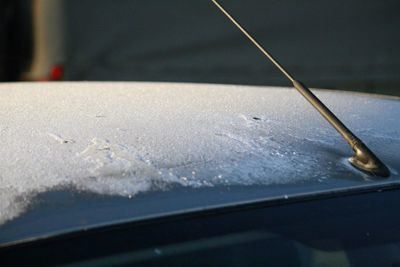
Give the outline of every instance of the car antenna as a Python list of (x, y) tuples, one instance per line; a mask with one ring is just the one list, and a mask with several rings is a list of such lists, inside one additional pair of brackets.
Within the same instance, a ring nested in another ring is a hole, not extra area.
[(304, 84), (297, 80), (286, 70), (282, 66), (269, 52), (236, 21), (218, 2), (217, 0), (211, 0), (224, 14), (269, 60), (291, 81), (293, 85), (308, 101), (343, 137), (349, 144), (354, 151), (355, 154), (349, 158), (349, 162), (356, 168), (373, 176), (382, 177), (390, 177), (390, 171), (380, 159), (356, 136), (313, 94)]

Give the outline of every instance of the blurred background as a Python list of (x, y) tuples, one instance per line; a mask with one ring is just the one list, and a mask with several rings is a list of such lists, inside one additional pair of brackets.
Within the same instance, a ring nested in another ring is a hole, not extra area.
[[(289, 85), (285, 78), (216, 8), (210, 0), (146, 0), (0, 0), (0, 81), (43, 81), (54, 80), (77, 81), (83, 80), (106, 81), (159, 81), (270, 85)], [(220, 0), (222, 4), (298, 79), (313, 87), (371, 92), (383, 94), (400, 95), (400, 15), (400, 0), (332, 0)]]

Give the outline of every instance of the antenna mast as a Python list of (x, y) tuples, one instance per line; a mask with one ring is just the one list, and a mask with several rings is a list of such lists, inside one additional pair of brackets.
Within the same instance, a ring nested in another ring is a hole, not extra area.
[(251, 36), (248, 32), (236, 19), (231, 16), (217, 0), (211, 0), (234, 25), (272, 62), (290, 81), (293, 85), (307, 100), (343, 137), (349, 144), (355, 153), (352, 157), (349, 158), (349, 162), (355, 167), (373, 176), (384, 177), (390, 177), (390, 171), (385, 165), (364, 143), (343, 124), (314, 94), (310, 91), (308, 87), (293, 77), (252, 35)]

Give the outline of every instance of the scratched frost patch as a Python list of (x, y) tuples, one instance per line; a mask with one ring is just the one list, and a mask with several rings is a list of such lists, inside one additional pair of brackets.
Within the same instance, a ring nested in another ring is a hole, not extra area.
[[(223, 170), (224, 176), (230, 178), (224, 180), (226, 184), (244, 184), (248, 185), (257, 184), (281, 184), (291, 182), (298, 180), (305, 180), (316, 179), (321, 181), (335, 175), (327, 172), (336, 167), (336, 172), (344, 171), (344, 166), (335, 166), (329, 156), (325, 155), (310, 153), (309, 150), (318, 141), (323, 145), (333, 146), (334, 142), (328, 139), (324, 129), (315, 129), (317, 134), (321, 136), (325, 134), (325, 138), (320, 138), (316, 140), (312, 140), (309, 138), (300, 138), (288, 133), (282, 133), (278, 135), (272, 130), (283, 125), (281, 122), (262, 116), (258, 117), (241, 115), (239, 117), (239, 123), (233, 123), (223, 131), (216, 133), (222, 142), (227, 142), (225, 147), (229, 149), (220, 169)], [(306, 172), (307, 176), (303, 176)]]
[(88, 178), (76, 181), (75, 184), (79, 189), (91, 191), (104, 194), (126, 195), (131, 196), (141, 192), (147, 191), (153, 187), (157, 187), (161, 188), (167, 184), (174, 183), (181, 183), (180, 179), (173, 175), (167, 175), (161, 170), (154, 167), (150, 160), (143, 157), (131, 148), (120, 144), (113, 144), (106, 140), (94, 138), (89, 146), (77, 155), (90, 163), (90, 175)]

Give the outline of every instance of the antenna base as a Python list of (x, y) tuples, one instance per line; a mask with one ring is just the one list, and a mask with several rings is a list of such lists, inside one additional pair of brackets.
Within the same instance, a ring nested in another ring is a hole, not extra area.
[(380, 177), (384, 178), (390, 176), (390, 172), (383, 162), (379, 160), (367, 146), (361, 142), (357, 142), (353, 147), (355, 155), (349, 158), (349, 162), (355, 167), (360, 170), (376, 177)]

